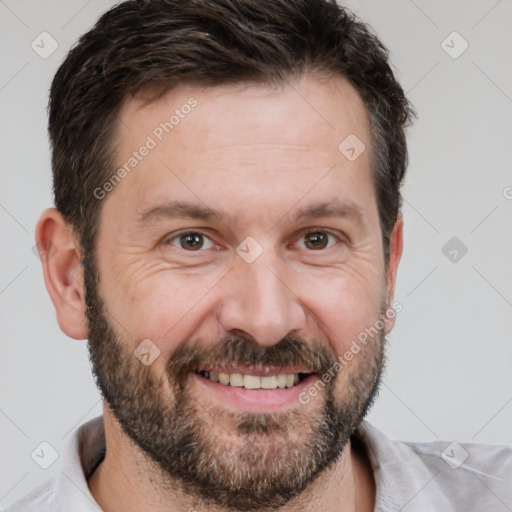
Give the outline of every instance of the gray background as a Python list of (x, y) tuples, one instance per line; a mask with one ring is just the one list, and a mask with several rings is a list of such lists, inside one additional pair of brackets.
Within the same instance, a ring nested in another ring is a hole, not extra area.
[[(512, 202), (511, 147), (512, 117), (510, 0), (448, 1), (378, 1), (348, 2), (354, 11), (373, 26), (389, 49), (399, 78), (420, 116), (410, 134), (410, 165), (404, 191), (405, 249), (398, 276), (396, 299), (404, 306), (390, 339), (388, 365), (379, 399), (368, 419), (391, 438), (422, 441), (439, 439), (490, 443), (512, 443)], [(0, 217), (2, 248), (0, 266), (0, 321), (1, 343), (0, 376), (0, 505), (6, 506), (55, 473), (57, 463), (44, 471), (31, 458), (30, 454), (44, 440), (60, 452), (76, 426), (101, 413), (101, 403), (89, 370), (85, 341), (70, 340), (59, 329), (53, 307), (44, 285), (40, 262), (33, 252), (35, 224), (42, 210), (52, 205), (49, 154), (46, 131), (46, 106), (49, 83), (69, 47), (113, 2), (94, 0), (53, 1), (0, 0), (0, 38), (2, 61), (0, 80), (1, 158)], [(30, 45), (45, 30), (59, 43), (56, 52), (44, 59)], [(465, 52), (456, 58), (464, 44), (455, 31), (470, 45)], [(441, 250), (452, 237), (458, 237), (453, 247)], [(468, 252), (461, 257), (462, 243)]]

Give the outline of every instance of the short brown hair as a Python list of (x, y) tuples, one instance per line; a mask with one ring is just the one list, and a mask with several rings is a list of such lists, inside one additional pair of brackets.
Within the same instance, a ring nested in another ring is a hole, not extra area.
[(58, 70), (51, 86), (49, 108), (49, 130), (52, 147), (53, 188), (56, 207), (76, 232), (85, 253), (94, 251), (101, 203), (92, 192), (111, 176), (115, 167), (113, 134), (121, 104), (126, 97), (145, 89), (155, 90), (154, 100), (179, 84), (210, 86), (247, 82), (279, 84), (310, 71), (340, 74), (347, 78), (361, 95), (369, 114), (371, 130), (372, 167), (382, 233), (385, 262), (388, 263), (390, 235), (401, 206), (400, 189), (407, 165), (407, 150), (404, 130), (415, 114), (388, 64), (388, 52), (370, 28), (333, 0), (130, 0), (117, 5), (102, 16), (93, 28), (81, 37)]

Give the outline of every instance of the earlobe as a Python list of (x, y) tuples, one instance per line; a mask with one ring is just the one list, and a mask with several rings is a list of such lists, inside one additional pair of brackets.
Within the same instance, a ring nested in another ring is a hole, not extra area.
[[(389, 251), (389, 261), (386, 280), (387, 288), (387, 304), (388, 308), (391, 308), (393, 302), (398, 268), (403, 249), (403, 216), (399, 213), (391, 235)], [(386, 316), (386, 334), (390, 332), (394, 325), (395, 321), (395, 314)]]
[(82, 265), (80, 265), (81, 251), (80, 245), (73, 230), (58, 211), (54, 208), (49, 208), (42, 213), (36, 228), (36, 241), (43, 269), (45, 285), (56, 310), (59, 326), (64, 333), (75, 339), (85, 339), (87, 335)]

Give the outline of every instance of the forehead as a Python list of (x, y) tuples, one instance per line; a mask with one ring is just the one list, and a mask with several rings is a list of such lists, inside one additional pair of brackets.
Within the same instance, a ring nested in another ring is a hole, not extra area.
[[(127, 97), (123, 103), (118, 119), (117, 134), (120, 142), (130, 146), (136, 145), (139, 140), (132, 140), (132, 135), (139, 136), (133, 129), (153, 134), (156, 138), (170, 134), (163, 128), (158, 130), (160, 123), (170, 122), (172, 134), (176, 136), (198, 132), (204, 136), (201, 141), (202, 148), (211, 150), (220, 149), (227, 144), (251, 144), (258, 129), (265, 129), (268, 143), (307, 144), (313, 131), (323, 133), (325, 144), (330, 147), (348, 130), (353, 130), (362, 138), (367, 138), (368, 120), (366, 109), (359, 94), (346, 78), (338, 75), (321, 78), (314, 75), (305, 75), (301, 79), (273, 85), (245, 83), (204, 88), (188, 86), (178, 86), (157, 100), (148, 102), (143, 91), (134, 97)], [(287, 128), (285, 132), (281, 132), (283, 121)], [(310, 127), (304, 131), (305, 123)], [(188, 123), (182, 122), (189, 117)]]
[(334, 195), (338, 200), (349, 199), (354, 203), (373, 193), (368, 150), (353, 161), (343, 153), (343, 141), (355, 139), (369, 148), (370, 143), (368, 115), (359, 94), (345, 78), (339, 76), (321, 80), (313, 76), (307, 76), (298, 81), (272, 86), (247, 84), (205, 88), (186, 86), (177, 87), (159, 99), (148, 104), (142, 96), (127, 99), (120, 110), (116, 132), (116, 169), (124, 168), (123, 178), (106, 202), (115, 202), (124, 214), (139, 217), (156, 204), (186, 196), (197, 204), (215, 201), (217, 207), (231, 206), (235, 219), (239, 208), (262, 215), (262, 208), (275, 216), (299, 201), (310, 199), (316, 202)]

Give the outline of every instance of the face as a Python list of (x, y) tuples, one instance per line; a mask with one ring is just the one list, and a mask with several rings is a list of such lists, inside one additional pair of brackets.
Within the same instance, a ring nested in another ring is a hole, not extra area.
[[(103, 198), (96, 253), (87, 257), (84, 264), (90, 350), (97, 381), (115, 419), (168, 482), (215, 504), (242, 510), (275, 508), (290, 500), (336, 461), (373, 400), (383, 363), (385, 327), (367, 341), (347, 364), (338, 364), (364, 329), (374, 326), (386, 309), (388, 294), (377, 206), (369, 163), (369, 127), (364, 105), (353, 87), (340, 76), (324, 82), (309, 76), (293, 84), (274, 87), (244, 85), (204, 89), (181, 86), (148, 106), (139, 98), (130, 98), (121, 109), (117, 131), (117, 165), (125, 169)], [(367, 146), (357, 159), (348, 159), (337, 147), (351, 133)]]

